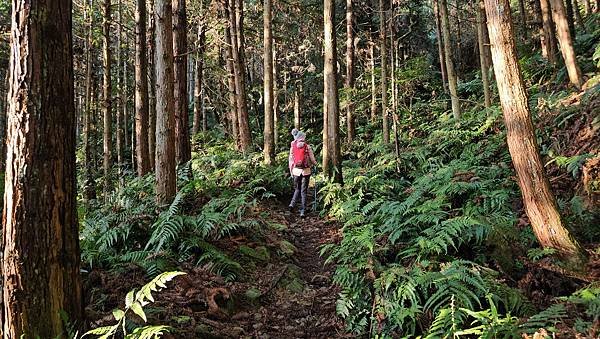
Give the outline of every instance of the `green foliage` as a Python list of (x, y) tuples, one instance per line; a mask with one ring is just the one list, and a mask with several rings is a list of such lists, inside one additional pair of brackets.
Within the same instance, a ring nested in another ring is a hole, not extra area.
[(105, 339), (113, 337), (119, 333), (126, 339), (146, 339), (159, 338), (162, 335), (171, 331), (170, 327), (166, 326), (147, 326), (135, 328), (131, 333), (127, 333), (127, 329), (126, 324), (128, 317), (131, 317), (132, 313), (139, 317), (146, 323), (147, 319), (144, 309), (145, 306), (155, 301), (152, 292), (157, 292), (166, 287), (166, 283), (170, 281), (177, 276), (186, 274), (183, 272), (165, 272), (157, 276), (137, 291), (132, 289), (125, 297), (125, 305), (124, 309), (117, 309), (113, 310), (113, 316), (117, 322), (116, 324), (102, 327), (91, 330), (85, 333), (82, 337), (91, 336), (96, 336), (100, 339)]

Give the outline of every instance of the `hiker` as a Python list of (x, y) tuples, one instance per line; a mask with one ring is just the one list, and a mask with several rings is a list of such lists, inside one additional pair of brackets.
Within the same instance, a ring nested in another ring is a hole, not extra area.
[(305, 140), (305, 133), (294, 128), (292, 131), (292, 135), (295, 139), (291, 143), (289, 158), (288, 162), (290, 173), (293, 177), (294, 181), (294, 193), (291, 201), (289, 205), (291, 211), (294, 207), (300, 195), (301, 198), (300, 213), (301, 218), (305, 216), (306, 201), (307, 193), (311, 172), (311, 166), (317, 164), (312, 150)]

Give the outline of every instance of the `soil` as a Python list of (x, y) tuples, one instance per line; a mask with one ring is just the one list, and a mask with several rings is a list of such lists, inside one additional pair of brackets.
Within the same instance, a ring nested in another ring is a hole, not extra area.
[[(148, 324), (172, 326), (173, 331), (165, 337), (182, 338), (334, 338), (349, 337), (344, 333), (342, 320), (336, 316), (335, 305), (339, 290), (332, 282), (333, 266), (325, 264), (325, 260), (319, 255), (320, 245), (338, 241), (340, 236), (337, 225), (310, 212), (304, 220), (279, 202), (272, 202), (254, 213), (267, 217), (270, 224), (280, 228), (267, 230), (258, 239), (239, 236), (218, 242), (217, 246), (240, 262), (244, 270), (235, 281), (229, 282), (206, 267), (196, 266), (191, 262), (182, 265), (181, 270), (188, 274), (176, 278), (168, 284), (168, 288), (155, 294), (156, 302), (148, 305), (144, 308), (148, 316)], [(86, 282), (86, 313), (92, 328), (115, 324), (111, 309), (123, 307), (125, 296), (129, 290), (140, 287), (150, 280), (141, 269), (131, 266), (121, 272), (96, 270), (91, 272)], [(238, 255), (241, 248), (253, 258), (248, 259)], [(142, 320), (133, 315), (132, 320), (140, 326), (144, 325)]]

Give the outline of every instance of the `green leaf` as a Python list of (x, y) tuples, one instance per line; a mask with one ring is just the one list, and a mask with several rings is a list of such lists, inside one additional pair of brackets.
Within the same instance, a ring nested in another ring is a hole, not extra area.
[(119, 309), (114, 309), (112, 312), (115, 319), (115, 320), (119, 321), (124, 317), (125, 313), (125, 312)]
[(141, 304), (138, 302), (136, 302), (131, 305), (131, 310), (136, 314), (141, 317), (144, 321), (145, 322), (147, 322), (147, 319), (145, 313), (142, 308)]
[(125, 302), (125, 306), (126, 308), (130, 308), (134, 300), (134, 296), (135, 290), (131, 290), (126, 296)]

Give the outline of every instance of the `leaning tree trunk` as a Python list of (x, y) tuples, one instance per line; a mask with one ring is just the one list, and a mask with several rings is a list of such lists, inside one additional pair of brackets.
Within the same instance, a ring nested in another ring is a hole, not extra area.
[(146, 40), (146, 0), (136, 0), (136, 5), (135, 20), (136, 26), (135, 75), (135, 107), (136, 127), (135, 131), (136, 141), (136, 152), (137, 172), (139, 176), (143, 176), (149, 172), (151, 168), (150, 164), (148, 140), (149, 107), (148, 96), (148, 72)]
[(440, 16), (438, 0), (433, 0), (433, 7), (435, 18), (436, 30), (436, 34), (438, 50), (438, 56), (440, 64), (440, 69), (444, 91), (447, 93), (448, 89), (447, 80), (448, 82), (446, 68), (445, 54), (442, 34), (441, 29), (441, 20)]
[(448, 79), (448, 83), (451, 99), (453, 115), (456, 120), (459, 120), (461, 116), (461, 112), (457, 89), (457, 79), (452, 58), (452, 50), (450, 36), (450, 29), (448, 15), (448, 9), (446, 0), (439, 0), (439, 7), (441, 19), (443, 40), (444, 46), (446, 66)]
[(479, 0), (479, 3), (476, 9), (477, 13), (477, 28), (479, 52), (481, 74), (484, 92), (484, 103), (486, 108), (491, 107), (491, 94), (489, 80), (489, 61), (487, 57), (488, 54), (486, 50), (489, 43), (489, 36), (487, 31), (484, 0)]
[(194, 136), (201, 130), (206, 133), (207, 127), (206, 116), (204, 111), (204, 107), (202, 104), (202, 97), (203, 65), (205, 39), (206, 31), (203, 23), (199, 23), (198, 26), (197, 48), (195, 65), (194, 98), (194, 109), (192, 133)]
[(176, 191), (176, 170), (175, 147), (174, 84), (174, 73), (172, 13), (171, 0), (155, 0), (155, 12), (156, 34), (155, 41), (156, 55), (155, 59), (156, 85), (156, 162), (155, 166), (156, 176), (156, 199), (159, 204), (169, 204)]
[(580, 89), (583, 84), (583, 80), (580, 68), (579, 68), (573, 46), (572, 36), (569, 29), (567, 17), (564, 5), (562, 0), (550, 0), (552, 12), (553, 20), (555, 24), (562, 54), (569, 77), (570, 81), (576, 88)]
[(346, 111), (347, 133), (347, 142), (351, 144), (355, 136), (354, 109), (354, 82), (355, 84), (354, 75), (354, 64), (355, 54), (354, 49), (353, 8), (353, 0), (346, 0), (346, 77), (345, 81), (346, 97)]
[(554, 23), (552, 19), (552, 12), (550, 6), (550, 0), (539, 0), (542, 17), (542, 28), (543, 32), (540, 32), (542, 49), (542, 54), (544, 58), (546, 58), (551, 65), (556, 65), (557, 44), (555, 34), (555, 30)]
[(379, 17), (380, 25), (379, 23), (380, 41), (381, 63), (381, 104), (383, 121), (382, 119), (383, 127), (382, 126), (383, 137), (383, 141), (386, 145), (390, 142), (389, 137), (388, 108), (387, 91), (388, 91), (387, 74), (387, 57), (386, 34), (386, 5), (387, 1), (379, 0)]
[(70, 322), (76, 329), (81, 327), (83, 314), (82, 289), (80, 276), (79, 227), (76, 205), (76, 116), (74, 104), (74, 87), (72, 33), (72, 2), (68, 0), (43, 1), (31, 0), (13, 0), (12, 17), (7, 152), (7, 162), (4, 186), (2, 279), (3, 283), (3, 338), (55, 338), (67, 336), (67, 328), (60, 314), (67, 314)]
[[(333, 177), (335, 182), (342, 184), (342, 177), (341, 156), (339, 132), (339, 103), (337, 83), (337, 63), (336, 46), (335, 23), (335, 4), (334, 0), (324, 0), (324, 92), (324, 139), (323, 170), (331, 178)], [(325, 144), (327, 144), (327, 148), (325, 150)]]
[(264, 38), (263, 39), (264, 44), (263, 59), (264, 65), (263, 67), (264, 73), (264, 142), (263, 153), (265, 164), (271, 165), (275, 159), (274, 138), (273, 93), (273, 51), (272, 44), (273, 40), (272, 31), (272, 21), (271, 17), (272, 13), (271, 5), (271, 0), (264, 0), (263, 27)]
[(176, 151), (176, 159), (178, 164), (183, 164), (188, 162), (191, 158), (191, 148), (189, 130), (188, 98), (187, 83), (187, 45), (187, 25), (186, 4), (186, 0), (172, 0), (173, 12), (173, 26), (174, 66), (174, 91), (175, 129)]
[(103, 7), (103, 66), (104, 70), (103, 83), (103, 113), (104, 117), (103, 142), (103, 152), (104, 156), (103, 160), (104, 178), (104, 200), (107, 201), (111, 188), (112, 147), (112, 125), (111, 94), (112, 90), (111, 81), (111, 62), (110, 39), (111, 4), (111, 0), (104, 0)]
[(507, 128), (507, 139), (509, 149), (517, 176), (519, 186), (521, 190), (525, 209), (537, 238), (542, 246), (556, 249), (567, 260), (579, 266), (584, 262), (584, 253), (577, 241), (573, 239), (561, 219), (555, 199), (552, 193), (542, 164), (531, 118), (524, 84), (519, 67), (510, 14), (509, 0), (485, 0), (494, 69), (501, 103)]

